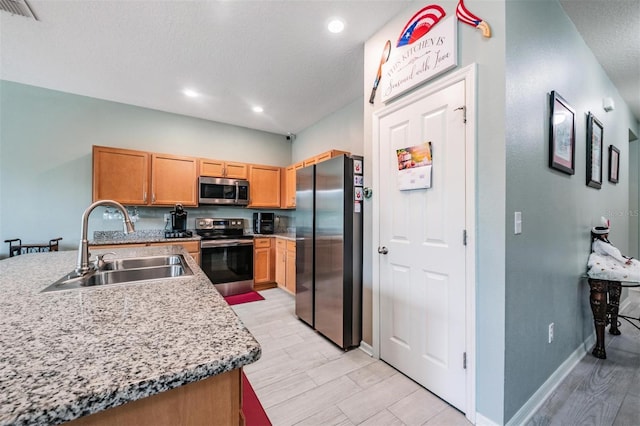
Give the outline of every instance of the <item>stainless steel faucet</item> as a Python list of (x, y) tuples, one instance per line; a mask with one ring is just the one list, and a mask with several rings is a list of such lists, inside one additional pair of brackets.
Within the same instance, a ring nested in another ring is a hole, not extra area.
[(90, 205), (85, 211), (82, 216), (81, 240), (80, 240), (77, 266), (75, 272), (80, 276), (85, 275), (94, 269), (94, 266), (90, 264), (89, 259), (90, 256), (88, 246), (87, 232), (89, 215), (96, 207), (103, 205), (110, 205), (115, 207), (121, 211), (123, 215), (124, 233), (127, 234), (135, 230), (125, 207), (117, 201), (111, 200), (98, 200)]

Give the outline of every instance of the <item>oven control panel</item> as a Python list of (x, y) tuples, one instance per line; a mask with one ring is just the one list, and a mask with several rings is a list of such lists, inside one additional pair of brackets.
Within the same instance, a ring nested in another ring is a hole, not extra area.
[(244, 219), (227, 219), (205, 218), (196, 218), (195, 222), (197, 230), (225, 230), (240, 229), (244, 229)]

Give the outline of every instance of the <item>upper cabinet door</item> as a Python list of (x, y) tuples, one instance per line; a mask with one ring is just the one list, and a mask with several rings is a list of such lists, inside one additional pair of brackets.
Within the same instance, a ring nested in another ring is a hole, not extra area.
[(224, 168), (225, 162), (219, 160), (201, 159), (199, 160), (200, 172), (200, 176), (217, 177), (224, 177)]
[(304, 162), (300, 162), (289, 166), (285, 169), (283, 197), (282, 202), (283, 203), (282, 208), (296, 208), (296, 171), (304, 166)]
[(200, 176), (216, 177), (220, 177), (238, 179), (247, 179), (248, 175), (248, 164), (244, 163), (228, 162), (219, 160), (205, 159), (200, 159), (199, 162), (200, 172)]
[(149, 164), (150, 154), (146, 152), (105, 147), (93, 146), (93, 201), (108, 199), (114, 200), (126, 205), (146, 205), (150, 197), (148, 190), (149, 186)]
[(151, 205), (172, 205), (178, 203), (188, 206), (197, 206), (197, 159), (194, 158), (160, 154), (152, 154), (151, 180), (152, 184)]
[(242, 179), (248, 179), (248, 164), (243, 163), (225, 162), (225, 177), (229, 178)]
[(251, 165), (249, 174), (250, 190), (250, 200), (249, 207), (264, 208), (280, 208), (281, 204), (281, 173), (282, 169), (279, 167), (259, 165)]

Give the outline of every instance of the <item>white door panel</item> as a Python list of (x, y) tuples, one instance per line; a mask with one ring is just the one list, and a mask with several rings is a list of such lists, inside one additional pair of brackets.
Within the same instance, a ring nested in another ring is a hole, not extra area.
[[(464, 82), (458, 82), (401, 109), (380, 117), (378, 123), (380, 170), (380, 246), (388, 247), (388, 254), (380, 256), (380, 354), (383, 359), (456, 407), (464, 411), (466, 386), (462, 359), (465, 348), (465, 248), (463, 244), (463, 232), (465, 224), (465, 129), (461, 114), (455, 110), (465, 103)], [(407, 191), (397, 190), (397, 160), (395, 150), (431, 141), (432, 145), (433, 164), (431, 188)]]

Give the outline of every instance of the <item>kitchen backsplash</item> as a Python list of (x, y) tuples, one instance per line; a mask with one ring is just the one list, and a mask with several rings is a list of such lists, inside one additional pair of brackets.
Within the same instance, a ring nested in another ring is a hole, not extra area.
[[(253, 233), (253, 212), (266, 210), (256, 210), (236, 207), (216, 206), (185, 208), (188, 214), (187, 219), (187, 229), (194, 229), (196, 218), (204, 217), (225, 218), (244, 218), (245, 233)], [(164, 216), (172, 211), (174, 207), (128, 207), (127, 209), (137, 231), (153, 231), (165, 229)], [(116, 209), (107, 207), (106, 208), (98, 207), (91, 215), (89, 221), (90, 236), (95, 232), (107, 232), (122, 231), (122, 217)], [(280, 211), (276, 213), (275, 232), (279, 233), (294, 232), (295, 228), (294, 212), (285, 212)], [(170, 222), (166, 224), (166, 230), (171, 228)]]

